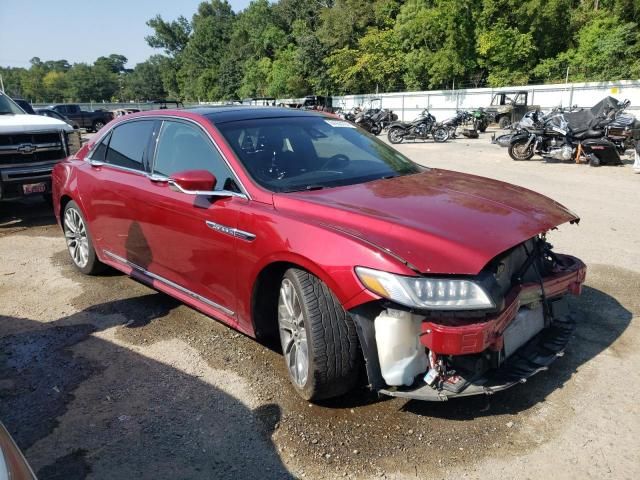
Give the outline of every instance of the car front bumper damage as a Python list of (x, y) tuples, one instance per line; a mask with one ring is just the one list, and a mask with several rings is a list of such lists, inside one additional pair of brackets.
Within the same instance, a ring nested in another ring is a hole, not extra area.
[[(551, 363), (563, 354), (576, 325), (577, 318), (569, 309), (566, 295), (570, 294), (579, 295), (586, 276), (586, 266), (577, 258), (565, 255), (557, 255), (562, 266), (538, 283), (523, 284), (512, 288), (505, 300), (505, 306), (499, 313), (480, 319), (427, 316), (421, 321), (420, 343), (428, 350), (429, 369), (416, 377), (411, 385), (389, 386), (382, 375), (375, 334), (374, 319), (380, 312), (380, 306), (369, 304), (350, 311), (355, 322), (366, 363), (367, 372), (371, 388), (389, 396), (428, 401), (445, 401), (451, 398), (484, 394), (489, 395), (524, 382), (533, 375), (546, 370)], [(454, 368), (457, 360), (484, 361), (485, 367), (474, 371)], [(541, 310), (539, 329), (525, 312), (535, 312), (536, 308)], [(514, 330), (520, 341), (510, 352), (509, 341), (513, 348)]]

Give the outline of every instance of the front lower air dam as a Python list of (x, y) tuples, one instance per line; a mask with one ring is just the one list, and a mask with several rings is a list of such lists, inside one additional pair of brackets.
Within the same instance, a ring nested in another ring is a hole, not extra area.
[(420, 329), (424, 317), (400, 310), (388, 309), (382, 311), (375, 319), (374, 323), (379, 362), (382, 376), (387, 384), (391, 386), (410, 386), (414, 383), (415, 377), (427, 370), (428, 362), (425, 348), (420, 341)]

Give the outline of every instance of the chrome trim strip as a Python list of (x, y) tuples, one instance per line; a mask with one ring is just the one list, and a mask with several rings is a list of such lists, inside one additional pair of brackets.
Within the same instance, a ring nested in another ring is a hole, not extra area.
[(183, 287), (171, 281), (149, 271), (126, 259), (107, 250), (103, 250), (104, 254), (110, 257), (118, 262), (128, 266), (150, 278), (157, 280), (177, 290), (222, 312), (229, 316), (235, 316), (235, 312), (225, 307)]
[[(141, 120), (159, 120), (163, 122), (168, 119), (179, 120), (188, 122), (203, 130), (232, 173), (237, 184), (240, 188), (246, 199), (252, 199), (248, 192), (248, 191), (240, 180), (235, 170), (227, 158), (214, 140), (210, 133), (197, 122), (189, 118), (172, 115), (143, 115), (145, 116), (135, 117), (120, 121), (113, 125), (97, 139), (88, 153), (85, 158), (89, 162), (93, 153), (104, 138), (116, 127), (132, 121)], [(152, 162), (155, 163), (155, 152)], [(158, 136), (159, 139), (162, 126)], [(149, 175), (153, 175), (152, 171)]]
[(205, 221), (206, 225), (210, 228), (214, 230), (225, 234), (234, 237), (250, 242), (255, 241), (256, 235), (252, 233), (241, 230), (236, 228), (230, 227), (210, 221)]

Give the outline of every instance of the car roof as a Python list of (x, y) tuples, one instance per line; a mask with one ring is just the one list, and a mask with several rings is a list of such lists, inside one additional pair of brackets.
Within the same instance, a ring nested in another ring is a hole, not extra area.
[(276, 107), (260, 106), (225, 105), (227, 106), (205, 107), (196, 107), (183, 110), (205, 116), (215, 124), (253, 119), (292, 117), (309, 117), (318, 116), (319, 112), (308, 111), (302, 110)]

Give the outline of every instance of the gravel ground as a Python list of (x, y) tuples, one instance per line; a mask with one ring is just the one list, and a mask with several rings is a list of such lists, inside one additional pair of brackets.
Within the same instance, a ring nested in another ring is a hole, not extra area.
[(615, 168), (510, 161), (504, 149), (489, 144), (487, 133), (477, 140), (456, 140), (446, 144), (420, 143), (399, 146), (401, 151), (420, 163), (497, 178), (530, 188), (553, 197), (582, 216), (580, 226), (564, 226), (549, 236), (557, 250), (579, 255), (590, 267), (584, 295), (570, 301), (582, 320), (566, 354), (546, 372), (517, 387), (491, 397), (463, 399), (437, 404), (379, 398), (362, 388), (347, 397), (315, 406), (300, 400), (289, 385), (283, 360), (275, 349), (261, 345), (167, 297), (114, 272), (101, 277), (84, 277), (72, 269), (61, 234), (47, 206), (36, 201), (0, 205), (0, 415), (41, 479), (110, 478), (388, 478), (485, 478), (491, 474), (505, 478), (638, 478), (640, 474), (640, 408), (635, 400), (640, 393), (638, 316), (640, 312), (640, 222), (636, 213), (640, 200), (640, 175), (634, 175), (630, 166)]

